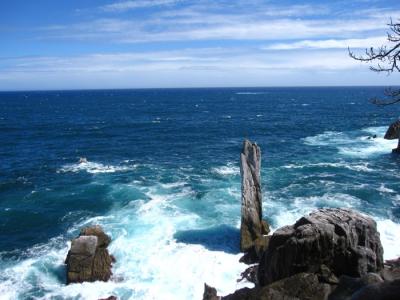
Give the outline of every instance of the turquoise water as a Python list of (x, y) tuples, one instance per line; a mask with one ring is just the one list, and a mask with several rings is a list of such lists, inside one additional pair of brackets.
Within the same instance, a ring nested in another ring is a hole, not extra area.
[[(397, 142), (382, 139), (387, 126), (400, 116), (400, 106), (378, 108), (368, 103), (368, 99), (380, 94), (383, 88), (262, 88), (82, 91), (0, 93), (0, 268), (0, 293), (4, 299), (96, 299), (114, 294), (121, 299), (201, 299), (204, 282), (217, 286), (221, 295), (251, 283), (237, 283), (236, 279), (246, 266), (239, 263), (240, 187), (239, 155), (244, 137), (256, 141), (262, 149), (262, 175), (264, 215), (274, 229), (293, 222), (300, 216), (318, 207), (352, 207), (372, 215), (378, 223), (386, 258), (400, 257), (400, 216), (399, 177), (400, 159), (390, 153)], [(81, 227), (91, 224), (101, 224), (113, 239), (110, 249), (117, 259), (112, 281), (69, 285), (65, 286), (65, 271), (63, 263), (71, 240)], [(79, 157), (87, 157), (88, 163), (79, 163)]]

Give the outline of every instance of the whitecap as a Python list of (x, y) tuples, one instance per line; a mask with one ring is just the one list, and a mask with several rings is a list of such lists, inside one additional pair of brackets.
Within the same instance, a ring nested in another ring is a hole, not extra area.
[(239, 167), (229, 163), (230, 164), (224, 165), (226, 166), (217, 167), (213, 168), (212, 171), (213, 172), (223, 176), (227, 176), (236, 175), (240, 174), (240, 170)]
[(162, 183), (161, 185), (163, 188), (170, 189), (184, 186), (188, 183), (184, 181), (176, 181), (178, 182), (166, 183)]
[(313, 168), (317, 167), (318, 168), (342, 168), (359, 172), (361, 171), (364, 172), (371, 172), (375, 171), (374, 169), (370, 168), (370, 164), (366, 162), (355, 163), (337, 162), (323, 162), (319, 163), (310, 163), (301, 165), (291, 164), (285, 165), (280, 168), (293, 169)]
[[(364, 158), (375, 155), (390, 153), (392, 148), (397, 147), (397, 141), (391, 140), (386, 140), (382, 137), (387, 127), (379, 126), (381, 127), (371, 127), (360, 129), (362, 130), (347, 132), (341, 132), (327, 131), (321, 134), (304, 138), (303, 140), (305, 144), (313, 146), (322, 146), (336, 148), (340, 154), (347, 156)], [(368, 136), (364, 134), (368, 132)], [(376, 138), (371, 138), (376, 135)]]
[(88, 173), (94, 174), (101, 173), (112, 173), (126, 171), (134, 170), (137, 166), (138, 165), (105, 165), (100, 163), (92, 162), (88, 162), (90, 161), (86, 162), (83, 162), (71, 164), (67, 164), (61, 167), (57, 172), (71, 172), (75, 173), (84, 171)]
[(388, 188), (383, 184), (382, 183), (378, 189), (377, 187), (377, 191), (384, 193), (395, 193), (397, 192), (392, 189)]

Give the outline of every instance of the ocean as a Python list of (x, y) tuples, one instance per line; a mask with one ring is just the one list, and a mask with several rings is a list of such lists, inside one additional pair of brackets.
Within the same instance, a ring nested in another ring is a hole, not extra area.
[[(369, 103), (369, 99), (382, 93), (382, 87), (334, 87), (328, 88), (239, 88), (13, 92), (0, 92), (0, 299), (96, 299), (113, 295), (122, 299), (201, 299), (204, 282), (216, 287), (222, 296), (251, 283), (236, 282), (246, 265), (239, 263), (240, 200), (241, 196), (239, 158), (244, 138), (257, 142), (262, 152), (262, 167), (263, 215), (273, 229), (293, 223), (299, 217), (319, 207), (345, 207), (357, 209), (374, 217), (378, 224), (386, 260), (400, 256), (400, 156), (390, 154), (397, 142), (382, 139), (387, 127), (400, 116), (400, 106), (377, 107)], [(66, 285), (64, 261), (72, 238), (77, 236), (81, 227), (99, 223), (112, 238), (109, 250), (116, 258), (112, 281)], [(87, 162), (79, 163), (80, 157), (85, 157)]]

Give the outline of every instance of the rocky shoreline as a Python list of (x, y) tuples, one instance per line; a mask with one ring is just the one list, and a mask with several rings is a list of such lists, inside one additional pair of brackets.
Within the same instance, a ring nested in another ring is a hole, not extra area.
[(216, 289), (205, 284), (203, 300), (337, 300), (396, 300), (400, 299), (400, 259), (383, 262), (383, 249), (375, 221), (371, 217), (349, 209), (319, 209), (297, 220), (294, 225), (281, 227), (268, 237), (268, 231), (261, 229), (269, 226), (262, 226), (262, 217), (260, 176), (261, 152), (257, 145), (245, 140), (241, 156), (242, 196), (241, 249), (245, 254), (240, 260), (251, 265), (241, 276), (254, 283), (254, 288), (243, 288), (223, 297), (218, 296)]
[[(217, 295), (217, 290), (205, 283), (203, 300), (348, 300), (400, 300), (400, 258), (384, 262), (383, 257), (383, 249), (375, 221), (370, 217), (350, 209), (334, 208), (319, 209), (299, 219), (292, 225), (279, 228), (271, 236), (268, 223), (263, 220), (260, 172), (261, 168), (261, 150), (257, 144), (245, 140), (240, 158), (242, 201), (241, 210), (240, 249), (244, 254), (239, 261), (251, 265), (241, 274), (242, 278), (255, 284), (255, 288), (244, 288), (222, 297)], [(112, 275), (112, 264), (116, 261), (107, 248), (112, 240), (100, 226), (96, 225), (82, 229), (78, 237), (71, 241), (71, 247), (65, 260), (67, 284), (98, 281), (108, 281)], [(107, 300), (116, 300), (116, 296), (108, 296)]]

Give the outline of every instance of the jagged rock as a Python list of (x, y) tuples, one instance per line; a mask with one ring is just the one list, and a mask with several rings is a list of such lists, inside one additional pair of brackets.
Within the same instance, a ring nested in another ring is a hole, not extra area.
[(240, 160), (241, 181), (242, 198), (241, 209), (240, 247), (242, 252), (245, 252), (252, 247), (255, 240), (262, 236), (262, 228), (266, 226), (262, 226), (262, 200), (260, 180), (261, 152), (259, 147), (255, 143), (251, 143), (248, 139), (244, 141)]
[(398, 145), (397, 148), (392, 149), (392, 152), (395, 153), (400, 153), (400, 120), (397, 120), (397, 121), (391, 124), (385, 134), (384, 139), (392, 140), (395, 139), (399, 139)]
[(331, 290), (330, 286), (328, 284), (320, 283), (318, 279), (317, 275), (308, 273), (299, 273), (292, 276), (275, 282), (267, 286), (262, 288), (258, 293), (258, 299), (268, 300), (283, 299), (290, 299), (313, 300), (326, 300)]
[(237, 280), (239, 282), (245, 279), (248, 281), (254, 283), (257, 287), (258, 283), (258, 279), (257, 275), (258, 271), (258, 265), (255, 265), (248, 267), (245, 271), (241, 273), (241, 279)]
[(358, 277), (370, 272), (379, 272), (383, 267), (383, 250), (375, 222), (372, 218), (349, 209), (320, 209), (305, 217), (300, 218), (294, 225), (283, 227), (274, 232), (269, 243), (268, 249), (264, 254), (260, 262), (258, 275), (260, 285), (264, 286), (278, 280), (301, 272), (314, 273), (318, 271), (322, 265), (326, 265), (336, 276), (345, 275)]
[(331, 290), (330, 286), (328, 284), (320, 283), (317, 276), (315, 274), (305, 273), (299, 273), (292, 276), (275, 282), (265, 287), (251, 289), (247, 288), (241, 289), (230, 295), (221, 298), (223, 300), (326, 300)]
[(106, 298), (97, 299), (100, 300), (117, 300), (117, 297), (113, 296), (110, 296)]
[(261, 234), (264, 235), (268, 235), (270, 232), (270, 227), (268, 223), (264, 220), (262, 220), (261, 225)]
[(338, 279), (332, 271), (325, 265), (321, 265), (320, 268), (320, 269), (317, 273), (319, 281), (322, 282), (330, 284), (337, 285), (339, 281)]
[(382, 270), (380, 274), (384, 280), (393, 280), (400, 279), (400, 258), (396, 258), (398, 259), (389, 260), (385, 261), (384, 265), (384, 269)]
[(252, 289), (245, 287), (247, 288), (244, 288), (237, 290), (232, 294), (222, 297), (221, 300), (257, 300), (257, 298), (255, 298), (256, 289)]
[(205, 282), (204, 287), (203, 300), (218, 300), (222, 299), (218, 296), (217, 297), (217, 293), (216, 289), (210, 286), (208, 286)]
[(352, 296), (351, 300), (400, 300), (400, 280), (395, 280), (393, 281), (387, 281), (368, 285), (358, 291)]
[(81, 229), (80, 234), (80, 236), (96, 236), (98, 239), (98, 246), (100, 247), (107, 248), (111, 241), (111, 239), (108, 235), (104, 233), (103, 229), (98, 225), (93, 225), (95, 226), (88, 227)]
[(395, 139), (399, 139), (400, 137), (400, 120), (398, 120), (396, 121), (390, 125), (387, 131), (384, 136), (384, 139), (392, 140)]
[(89, 227), (82, 230), (79, 237), (72, 240), (71, 244), (71, 248), (68, 253), (65, 263), (67, 264), (67, 284), (87, 281), (91, 282), (99, 280), (104, 281), (108, 281), (108, 280), (112, 274), (111, 269), (113, 259), (109, 254), (107, 248), (106, 248), (110, 242), (110, 239), (98, 225), (93, 227)]
[(239, 261), (247, 264), (251, 264), (258, 263), (262, 257), (262, 256), (264, 252), (267, 248), (271, 237), (269, 236), (261, 236), (253, 242), (253, 246), (247, 250), (247, 252), (241, 257)]

